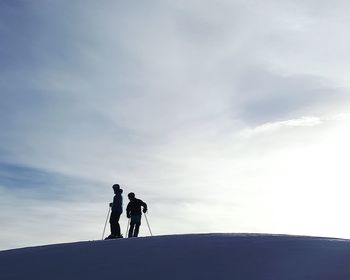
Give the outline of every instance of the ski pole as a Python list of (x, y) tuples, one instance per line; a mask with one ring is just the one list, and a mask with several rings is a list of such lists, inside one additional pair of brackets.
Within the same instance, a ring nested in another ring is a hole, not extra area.
[(106, 220), (104, 227), (103, 233), (102, 236), (102, 241), (104, 238), (104, 236), (107, 223), (111, 208), (110, 206), (109, 208)]
[(128, 233), (130, 221), (130, 217), (128, 220), (126, 232), (125, 238), (128, 237)]
[(151, 236), (153, 236), (149, 223), (147, 217), (146, 213), (143, 213), (146, 215), (144, 215), (149, 229)]

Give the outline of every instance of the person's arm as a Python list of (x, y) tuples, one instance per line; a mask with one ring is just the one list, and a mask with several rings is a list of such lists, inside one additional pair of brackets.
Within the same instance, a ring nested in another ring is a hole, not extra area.
[(143, 213), (146, 213), (148, 209), (147, 208), (147, 204), (145, 202), (141, 201), (141, 205), (143, 206)]
[(127, 219), (128, 218), (130, 218), (130, 203), (128, 203), (126, 210)]
[(109, 203), (109, 206), (112, 208), (115, 201), (115, 195), (113, 198), (113, 202)]

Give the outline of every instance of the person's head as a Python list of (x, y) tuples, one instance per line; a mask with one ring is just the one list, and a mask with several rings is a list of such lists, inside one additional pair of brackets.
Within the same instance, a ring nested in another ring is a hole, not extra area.
[(135, 193), (132, 192), (128, 194), (129, 201), (130, 200), (136, 199), (135, 198)]
[(112, 187), (115, 193), (119, 192), (120, 188), (119, 184), (114, 184)]

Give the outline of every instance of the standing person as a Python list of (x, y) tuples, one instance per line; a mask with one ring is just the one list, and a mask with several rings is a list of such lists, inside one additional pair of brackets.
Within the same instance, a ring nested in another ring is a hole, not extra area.
[(130, 192), (132, 193), (127, 194), (130, 201), (127, 206), (126, 212), (127, 216), (127, 218), (130, 218), (130, 228), (128, 233), (128, 237), (137, 237), (139, 232), (139, 228), (141, 224), (141, 217), (142, 213), (141, 211), (141, 207), (143, 207), (143, 213), (147, 213), (147, 204), (141, 200), (136, 198), (134, 193)]
[(123, 200), (122, 196), (123, 190), (121, 189), (120, 188), (119, 184), (114, 184), (112, 187), (114, 191), (115, 196), (114, 194), (113, 202), (109, 205), (112, 209), (110, 219), (110, 223), (111, 233), (106, 239), (122, 238), (119, 222), (120, 217), (123, 211)]

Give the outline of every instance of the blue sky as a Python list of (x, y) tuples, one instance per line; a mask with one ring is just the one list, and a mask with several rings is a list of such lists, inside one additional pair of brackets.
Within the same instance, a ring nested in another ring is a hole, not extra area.
[[(347, 75), (350, 40), (346, 35), (350, 22), (346, 12), (350, 5), (345, 1), (240, 1), (135, 1), (126, 3), (119, 1), (1, 1), (0, 6), (0, 126), (0, 222), (5, 229), (0, 236), (0, 249), (39, 244), (99, 238), (112, 195), (111, 186), (119, 182), (126, 192), (133, 191), (150, 204), (150, 214), (155, 234), (192, 232), (270, 232), (350, 237), (350, 226), (344, 224), (342, 215), (350, 210), (343, 199), (348, 195), (347, 185), (350, 181), (346, 171), (349, 133), (349, 80)], [(332, 205), (327, 211), (323, 205)]]

